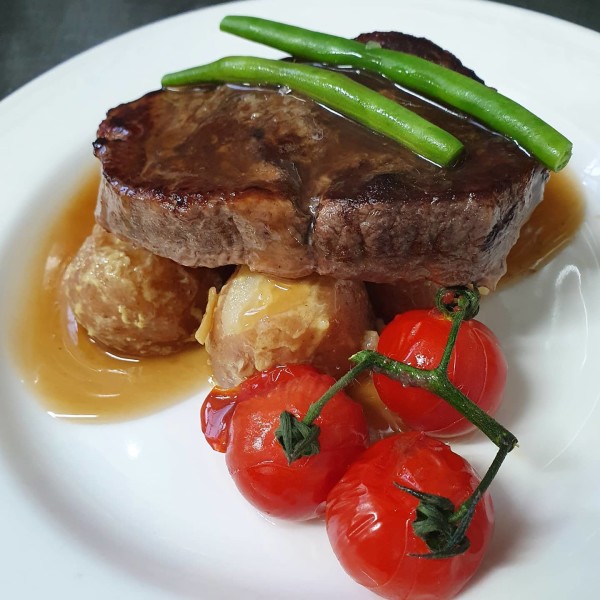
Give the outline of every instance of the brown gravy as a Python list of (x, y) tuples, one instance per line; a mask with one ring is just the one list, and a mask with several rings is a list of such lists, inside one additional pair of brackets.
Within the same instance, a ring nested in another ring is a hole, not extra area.
[(544, 192), (544, 200), (538, 206), (522, 229), (519, 239), (509, 254), (507, 260), (507, 272), (500, 283), (500, 287), (513, 282), (540, 269), (552, 259), (576, 234), (585, 216), (585, 206), (579, 185), (568, 171), (562, 171), (551, 175)]
[[(15, 325), (15, 354), (20, 365), (24, 381), (36, 391), (49, 414), (55, 417), (97, 422), (120, 420), (141, 416), (167, 407), (207, 386), (210, 374), (204, 349), (199, 346), (172, 356), (157, 358), (135, 359), (117, 356), (90, 340), (84, 331), (80, 330), (62, 299), (60, 286), (64, 269), (87, 235), (91, 231), (99, 178), (95, 175), (87, 178), (52, 225), (28, 276), (23, 308)], [(577, 231), (584, 217), (584, 204), (579, 188), (571, 176), (564, 172), (552, 175), (546, 189), (545, 198), (523, 229), (523, 234), (509, 256), (509, 270), (502, 283), (513, 280), (539, 269), (567, 244)]]
[(114, 421), (140, 416), (165, 408), (206, 387), (210, 375), (204, 349), (197, 345), (184, 352), (167, 357), (136, 359), (115, 355), (92, 341), (77, 325), (61, 296), (61, 282), (64, 269), (92, 228), (99, 178), (98, 174), (88, 177), (51, 226), (28, 276), (25, 296), (13, 337), (15, 354), (21, 368), (23, 380), (34, 389), (50, 415), (56, 417), (98, 422)]

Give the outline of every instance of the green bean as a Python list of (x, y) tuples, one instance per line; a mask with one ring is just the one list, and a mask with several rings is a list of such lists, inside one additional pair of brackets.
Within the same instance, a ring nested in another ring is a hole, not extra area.
[(399, 104), (337, 72), (307, 65), (250, 57), (226, 57), (215, 62), (176, 73), (165, 75), (161, 84), (166, 87), (189, 85), (210, 82), (221, 82), (286, 86), (394, 140), (427, 159), (441, 166), (447, 166), (455, 162), (463, 149), (462, 143), (450, 134)]
[(221, 30), (277, 48), (299, 58), (341, 66), (348, 66), (376, 72), (405, 87), (468, 114), (495, 131), (513, 140), (547, 167), (555, 171), (562, 169), (569, 161), (572, 149), (572, 143), (551, 126), (519, 104), (488, 87), (466, 76), (413, 55), (370, 46), (351, 40), (259, 18), (236, 16), (227, 16), (221, 22)]

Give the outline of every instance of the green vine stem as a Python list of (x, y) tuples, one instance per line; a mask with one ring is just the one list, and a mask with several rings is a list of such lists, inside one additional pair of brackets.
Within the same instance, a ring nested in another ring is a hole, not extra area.
[(330, 399), (352, 382), (363, 371), (371, 367), (370, 359), (366, 359), (357, 364), (326, 391), (320, 399), (311, 404), (305, 416), (301, 421), (286, 410), (280, 416), (280, 426), (275, 433), (276, 438), (282, 446), (290, 464), (302, 456), (310, 456), (319, 452), (318, 436), (319, 428), (314, 422)]
[(283, 448), (290, 463), (302, 456), (309, 456), (319, 452), (318, 438), (319, 428), (313, 423), (330, 399), (349, 384), (363, 371), (369, 369), (399, 381), (405, 386), (420, 387), (437, 395), (447, 402), (485, 434), (499, 448), (496, 456), (475, 491), (457, 508), (446, 498), (413, 490), (396, 484), (398, 488), (417, 497), (420, 501), (413, 527), (416, 534), (427, 542), (432, 553), (417, 556), (428, 558), (446, 558), (464, 552), (469, 544), (466, 533), (478, 502), (493, 480), (507, 455), (514, 449), (518, 441), (514, 435), (471, 401), (448, 379), (448, 368), (461, 323), (476, 316), (479, 309), (479, 295), (476, 289), (459, 287), (441, 289), (436, 296), (436, 307), (452, 321), (450, 333), (439, 365), (433, 369), (421, 369), (387, 357), (377, 352), (368, 350), (361, 351), (349, 358), (356, 365), (332, 386), (320, 399), (313, 403), (301, 421), (288, 412), (282, 413), (280, 426), (275, 435)]

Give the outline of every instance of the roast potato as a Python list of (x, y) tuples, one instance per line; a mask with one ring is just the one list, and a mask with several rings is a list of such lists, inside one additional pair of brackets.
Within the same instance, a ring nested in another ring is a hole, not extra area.
[(206, 305), (208, 290), (219, 283), (219, 275), (208, 269), (189, 269), (123, 241), (96, 225), (64, 272), (63, 287), (66, 298), (78, 323), (85, 328), (91, 337), (108, 347), (124, 354), (135, 356), (165, 355), (179, 350), (188, 342), (192, 341)]
[(338, 377), (349, 368), (348, 357), (360, 349), (366, 331), (372, 328), (371, 310), (363, 282), (345, 281), (316, 275), (296, 280), (283, 279), (251, 272), (247, 267), (240, 267), (222, 289), (201, 328), (203, 341), (210, 356), (214, 379), (218, 385), (225, 387), (234, 386), (253, 373), (278, 364), (293, 363), (310, 363), (322, 371)]

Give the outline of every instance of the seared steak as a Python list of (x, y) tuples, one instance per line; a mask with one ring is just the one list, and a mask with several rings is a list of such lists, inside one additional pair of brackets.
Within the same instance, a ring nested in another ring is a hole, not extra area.
[[(340, 278), (380, 282), (431, 280), (446, 285), (473, 282), (493, 288), (505, 269), (505, 256), (518, 237), (520, 228), (541, 198), (548, 172), (513, 143), (460, 115), (428, 102), (375, 76), (354, 74), (362, 82), (401, 102), (458, 137), (465, 145), (465, 155), (458, 166), (445, 170), (419, 157), (399, 145), (286, 90), (224, 85), (175, 91), (163, 89), (111, 110), (99, 129), (94, 149), (104, 168), (96, 218), (106, 229), (159, 255), (188, 266), (249, 265), (252, 270), (294, 278), (316, 272)], [(426, 40), (395, 33), (361, 35), (360, 41), (376, 40), (385, 47), (415, 53), (475, 77), (455, 57)]]

